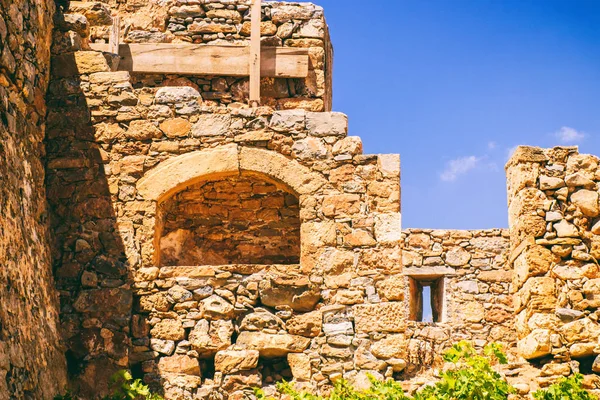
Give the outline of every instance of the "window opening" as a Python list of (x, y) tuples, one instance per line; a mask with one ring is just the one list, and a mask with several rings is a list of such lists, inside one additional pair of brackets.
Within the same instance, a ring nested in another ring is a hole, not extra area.
[(438, 276), (434, 277), (409, 277), (410, 305), (409, 316), (410, 320), (418, 322), (443, 322), (444, 292), (444, 281), (443, 277)]

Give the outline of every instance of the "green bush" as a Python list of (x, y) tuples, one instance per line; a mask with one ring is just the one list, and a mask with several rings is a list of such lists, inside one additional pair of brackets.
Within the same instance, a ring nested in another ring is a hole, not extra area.
[(575, 374), (569, 377), (562, 378), (557, 382), (553, 384), (546, 389), (541, 389), (533, 393), (534, 400), (595, 400), (599, 398), (591, 394), (582, 387), (583, 375), (579, 374)]
[(455, 345), (444, 354), (444, 361), (454, 363), (454, 367), (442, 372), (439, 381), (433, 386), (427, 387), (415, 394), (414, 400), (505, 400), (514, 390), (499, 373), (493, 370), (491, 361), (494, 360), (502, 364), (506, 364), (507, 360), (499, 344), (491, 343), (484, 347), (483, 355), (478, 354), (470, 342), (462, 341)]
[[(126, 370), (119, 370), (111, 378), (110, 391), (111, 389), (112, 394), (104, 397), (102, 400), (163, 400), (163, 397), (157, 394), (152, 394), (148, 386), (143, 384), (143, 382), (139, 379), (134, 380), (130, 372)], [(59, 395), (54, 397), (54, 400), (77, 400), (69, 391), (64, 395)]]
[[(371, 377), (371, 387), (365, 391), (359, 391), (355, 389), (345, 380), (339, 380), (334, 383), (334, 387), (329, 396), (324, 397), (294, 390), (291, 384), (287, 382), (282, 382), (277, 385), (279, 392), (290, 396), (291, 400), (455, 400), (506, 400), (509, 394), (515, 391), (501, 375), (492, 369), (492, 361), (504, 364), (507, 360), (499, 344), (489, 344), (484, 348), (483, 355), (479, 355), (470, 342), (463, 341), (456, 344), (444, 354), (444, 360), (455, 365), (449, 369), (441, 373), (440, 379), (435, 385), (426, 387), (411, 397), (407, 396), (403, 391), (401, 384), (392, 380), (380, 382)], [(267, 400), (262, 391), (257, 390), (258, 400)]]

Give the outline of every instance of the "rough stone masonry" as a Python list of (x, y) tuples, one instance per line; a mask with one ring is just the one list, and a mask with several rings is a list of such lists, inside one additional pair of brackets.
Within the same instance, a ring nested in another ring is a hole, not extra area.
[[(195, 0), (72, 2), (68, 13), (55, 13), (52, 2), (30, 0), (12, 4), (0, 1), (2, 133), (0, 253), (5, 264), (0, 273), (0, 399), (50, 398), (67, 386), (86, 399), (106, 394), (110, 374), (126, 367), (169, 399), (251, 399), (254, 386), (274, 395), (274, 383), (285, 378), (304, 390), (326, 392), (341, 376), (361, 388), (369, 384), (367, 376), (399, 379), (410, 392), (436, 379), (444, 349), (465, 338), (480, 348), (492, 341), (504, 344), (511, 362), (501, 370), (523, 399), (532, 391), (576, 370), (585, 374), (585, 387), (598, 389), (600, 368), (599, 281), (600, 231), (598, 189), (600, 174), (598, 157), (578, 154), (576, 148), (541, 149), (520, 146), (507, 165), (509, 229), (466, 231), (423, 229), (400, 230), (400, 161), (398, 155), (364, 155), (360, 138), (348, 135), (346, 115), (331, 111), (332, 50), (322, 8), (309, 3), (264, 2), (262, 8), (262, 45), (308, 48), (310, 72), (306, 78), (263, 78), (261, 108), (247, 107), (248, 79), (240, 77), (133, 73), (111, 70), (114, 55), (91, 50), (90, 43), (107, 41), (114, 16), (121, 16), (122, 43), (179, 43), (248, 45), (250, 2), (238, 0)], [(425, 304), (431, 304), (432, 318), (426, 321)]]

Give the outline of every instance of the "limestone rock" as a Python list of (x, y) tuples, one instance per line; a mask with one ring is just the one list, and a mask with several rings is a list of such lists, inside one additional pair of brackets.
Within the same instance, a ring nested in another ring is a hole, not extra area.
[(600, 214), (599, 201), (599, 197), (598, 192), (584, 189), (582, 189), (575, 192), (571, 195), (571, 200), (581, 211), (585, 215), (591, 217), (595, 217)]
[(169, 357), (162, 357), (158, 364), (158, 371), (161, 373), (174, 373), (190, 375), (200, 375), (200, 368), (198, 360), (189, 356), (177, 354)]
[(405, 310), (402, 303), (396, 302), (389, 302), (385, 303), (358, 305), (354, 306), (355, 320), (355, 328), (357, 332), (365, 333), (372, 332), (404, 332), (405, 328)]
[(583, 174), (578, 172), (578, 173), (571, 174), (566, 176), (565, 179), (567, 186), (572, 187), (583, 187), (592, 188), (596, 185), (593, 180), (589, 179), (588, 177)]
[(217, 351), (224, 350), (231, 345), (231, 340), (233, 332), (233, 325), (231, 321), (218, 320), (210, 321), (203, 319), (204, 320), (199, 320), (189, 334), (189, 341), (193, 349), (197, 351), (202, 356), (208, 356), (216, 354)]
[(563, 179), (559, 178), (546, 176), (542, 175), (541, 177), (540, 175), (540, 189), (543, 190), (553, 190), (558, 189), (566, 185)]
[(299, 353), (289, 353), (287, 356), (288, 363), (292, 372), (292, 374), (295, 380), (306, 381), (310, 380), (312, 375), (310, 362), (310, 358), (308, 355)]
[(305, 350), (310, 345), (310, 339), (301, 336), (286, 334), (272, 334), (261, 332), (251, 332), (245, 331), (240, 333), (236, 342), (239, 345), (244, 345), (251, 349), (258, 350), (261, 357), (283, 357), (290, 353), (299, 353)]
[(216, 295), (212, 295), (200, 301), (204, 311), (205, 315), (214, 319), (230, 319), (234, 313), (234, 309), (233, 305), (221, 297)]
[(306, 160), (323, 159), (327, 157), (328, 151), (327, 147), (321, 139), (317, 138), (310, 137), (296, 141), (292, 147), (292, 150), (295, 157), (302, 160)]
[(231, 116), (227, 114), (202, 114), (197, 121), (192, 127), (192, 137), (217, 136), (231, 136), (230, 128), (231, 122)]
[(185, 331), (182, 324), (180, 320), (174, 319), (164, 319), (157, 323), (151, 330), (151, 336), (155, 338), (167, 340), (175, 340), (173, 341), (183, 340), (185, 337)]
[(375, 356), (382, 359), (397, 358), (406, 358), (406, 353), (408, 345), (406, 340), (403, 335), (389, 335), (387, 337), (372, 344), (371, 351), (373, 354)]
[(179, 118), (173, 118), (164, 121), (160, 124), (160, 128), (168, 138), (175, 138), (186, 137), (189, 133), (191, 128), (191, 124), (187, 119)]
[(348, 119), (345, 114), (333, 112), (320, 113), (310, 112), (306, 114), (306, 127), (310, 135), (318, 137), (331, 136), (342, 136), (347, 134), (348, 126)]
[(194, 22), (188, 26), (188, 31), (195, 33), (211, 34), (226, 33), (237, 33), (235, 25), (226, 24), (222, 23), (216, 23), (201, 21), (199, 22)]
[(79, 13), (84, 15), (87, 19), (91, 25), (111, 25), (112, 23), (111, 11), (106, 5), (101, 2), (93, 1), (88, 2), (78, 1), (71, 1), (69, 8), (69, 13)]
[(186, 102), (196, 100), (201, 100), (200, 93), (195, 89), (191, 87), (187, 86), (183, 86), (179, 87), (162, 87), (158, 89), (155, 95), (155, 100), (157, 104), (173, 104)]
[(286, 305), (296, 311), (303, 312), (312, 311), (320, 298), (320, 291), (310, 283), (306, 277), (287, 275), (279, 275), (281, 276), (268, 277), (259, 283), (259, 291), (261, 303), (269, 307), (273, 307)]
[(379, 294), (382, 300), (393, 301), (402, 301), (404, 298), (404, 293), (406, 284), (406, 280), (404, 276), (398, 275), (392, 275), (378, 282), (376, 286)]
[(166, 340), (154, 338), (150, 339), (150, 349), (166, 355), (172, 355), (175, 349), (175, 342), (172, 340)]
[(551, 351), (550, 336), (549, 330), (545, 329), (536, 329), (522, 339), (518, 341), (518, 350), (520, 355), (529, 360), (541, 357), (550, 354)]
[(577, 229), (574, 225), (570, 223), (565, 220), (562, 220), (558, 223), (554, 224), (554, 228), (559, 238), (568, 237), (578, 237), (579, 233)]
[(307, 20), (312, 18), (314, 11), (313, 7), (304, 7), (299, 5), (293, 4), (279, 3), (275, 3), (272, 8), (271, 12), (271, 16), (272, 20), (275, 24), (278, 24), (293, 20)]
[[(277, 34), (277, 26), (270, 21), (262, 21), (260, 24), (260, 30), (261, 36), (271, 36)], [(247, 21), (244, 22), (240, 31), (240, 34), (246, 36), (250, 36), (251, 32), (251, 22)]]
[(240, 330), (245, 331), (259, 331), (265, 329), (270, 329), (279, 330), (283, 329), (285, 324), (280, 318), (268, 311), (262, 308), (256, 308), (254, 312), (247, 315), (243, 318), (240, 324)]
[(463, 266), (467, 264), (470, 260), (471, 256), (464, 248), (460, 247), (454, 247), (447, 252), (445, 260), (448, 265), (455, 267)]
[(271, 119), (269, 124), (270, 128), (276, 131), (281, 132), (294, 132), (306, 129), (305, 128), (306, 122), (306, 110), (301, 110), (294, 109), (290, 110), (282, 110), (274, 112)]
[(249, 370), (256, 368), (258, 364), (259, 356), (259, 352), (256, 350), (223, 350), (216, 353), (214, 362), (215, 364), (215, 370), (223, 373), (224, 374), (229, 374), (236, 373), (240, 371)]
[(377, 214), (375, 217), (375, 225), (374, 229), (377, 242), (388, 245), (399, 243), (401, 236), (401, 217), (400, 213), (386, 213), (384, 214)]
[(592, 279), (585, 282), (583, 286), (583, 294), (588, 303), (588, 307), (596, 308), (600, 308), (600, 279)]
[(336, 142), (333, 147), (332, 152), (334, 156), (341, 155), (347, 155), (354, 156), (362, 153), (363, 149), (362, 140), (357, 136), (349, 136)]
[(321, 333), (322, 325), (322, 315), (320, 311), (314, 311), (312, 312), (296, 315), (286, 321), (286, 327), (289, 333), (307, 337), (316, 337)]

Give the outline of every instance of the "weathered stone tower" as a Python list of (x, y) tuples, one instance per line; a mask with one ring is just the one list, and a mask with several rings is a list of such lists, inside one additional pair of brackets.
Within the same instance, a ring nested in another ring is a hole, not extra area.
[[(106, 392), (110, 374), (125, 367), (171, 399), (246, 398), (254, 386), (271, 390), (275, 381), (285, 378), (308, 390), (323, 391), (341, 376), (360, 386), (368, 383), (367, 376), (401, 379), (412, 390), (433, 379), (432, 368), (442, 366), (441, 352), (457, 340), (468, 339), (480, 347), (493, 340), (505, 344), (512, 362), (504, 372), (522, 395), (573, 371), (586, 373), (586, 386), (596, 387), (600, 329), (598, 325), (598, 183), (600, 176), (597, 157), (578, 155), (575, 148), (537, 149), (520, 147), (507, 165), (510, 229), (467, 231), (419, 229), (401, 230), (399, 155), (363, 155), (361, 139), (348, 135), (346, 115), (331, 111), (332, 50), (322, 8), (309, 3), (264, 2), (261, 15), (262, 71), (260, 107), (249, 108), (250, 1), (240, 0), (197, 0), (72, 2), (68, 14), (54, 14), (53, 3), (41, 1), (1, 2), (0, 120), (0, 197), (5, 213), (0, 219), (0, 256), (6, 265), (0, 272), (0, 399), (50, 398), (67, 385), (87, 399)], [(424, 302), (432, 303), (433, 321), (423, 321)]]

